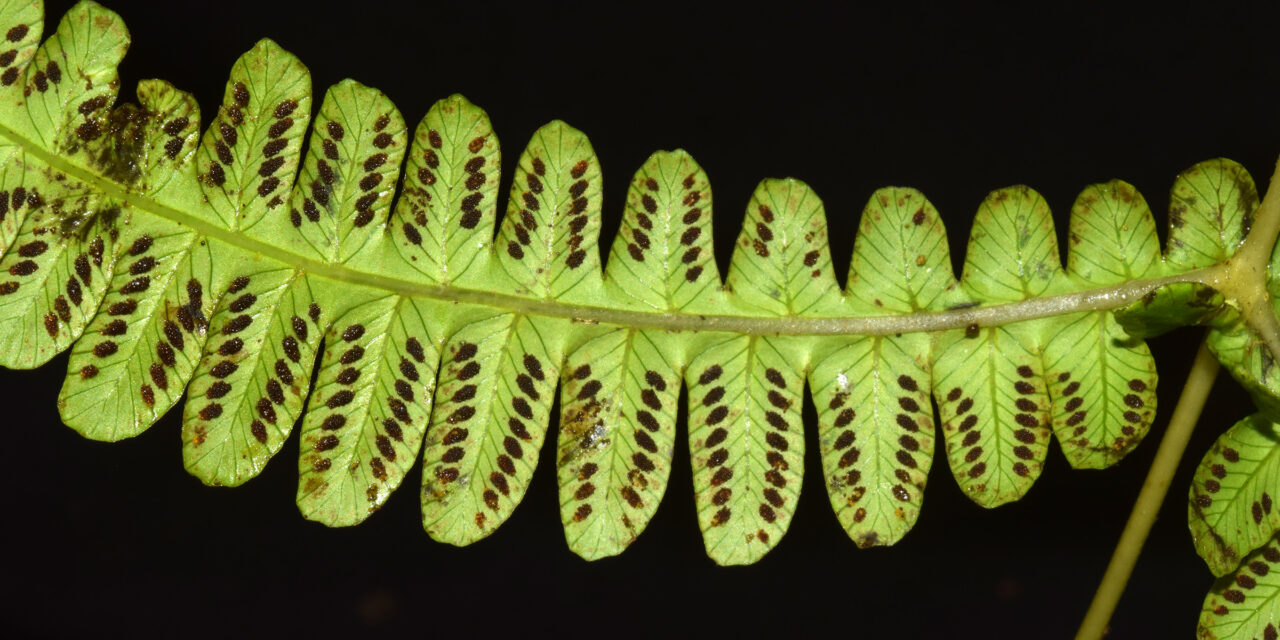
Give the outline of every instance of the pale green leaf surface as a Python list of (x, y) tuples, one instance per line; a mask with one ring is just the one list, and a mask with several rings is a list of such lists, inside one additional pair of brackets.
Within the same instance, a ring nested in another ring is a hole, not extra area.
[[(384, 94), (351, 80), (344, 80), (326, 92), (313, 128), (308, 153), (297, 184), (289, 199), (288, 212), (279, 206), (251, 228), (250, 233), (293, 240), (299, 252), (329, 263), (347, 262), (367, 246), (386, 221), (407, 140), (405, 124), (399, 112)], [(268, 141), (264, 151), (267, 163), (281, 157), (294, 142), (282, 136)]]
[(1072, 208), (1069, 233), (1067, 271), (1092, 285), (1106, 285), (1147, 276), (1160, 265), (1160, 251), (1155, 222), (1143, 196), (1127, 182), (1114, 180), (1107, 183), (1088, 186), (1079, 194)]
[(938, 310), (949, 305), (968, 302), (958, 288), (953, 274), (945, 229), (936, 209), (918, 190), (903, 188), (883, 188), (873, 193), (863, 211), (854, 246), (848, 281), (849, 301), (856, 313), (870, 315), (889, 313), (909, 313), (927, 309)]
[(685, 151), (658, 151), (649, 157), (630, 182), (623, 219), (605, 270), (606, 284), (612, 297), (657, 311), (714, 312), (723, 306), (718, 289), (720, 282), (712, 244), (712, 194), (705, 173)]
[(1154, 361), (1147, 346), (1142, 340), (1129, 337), (1108, 311), (1065, 315), (1051, 320), (1044, 326), (1049, 338), (1043, 349), (1044, 377), (1049, 387), (1052, 426), (1063, 452), (1073, 467), (1096, 469), (1109, 467), (1119, 461), (1142, 441), (1155, 418), (1157, 377)]
[(794, 513), (803, 475), (804, 441), (800, 413), (805, 369), (808, 355), (797, 341), (783, 337), (731, 337), (703, 351), (687, 368), (689, 443), (699, 524), (708, 556), (720, 565), (752, 564), (779, 543), (786, 532)]
[(1225, 159), (1216, 159), (1199, 163), (1178, 175), (1170, 196), (1170, 230), (1166, 258), (1170, 265), (1183, 269), (1207, 266), (1231, 256), (1243, 240), (1250, 226), (1258, 201), (1257, 189), (1249, 173), (1238, 163)]
[(307, 278), (297, 271), (262, 261), (254, 268), (239, 269), (220, 297), (210, 321), (204, 351), (189, 388), (190, 401), (185, 405), (182, 435), (184, 463), (188, 471), (210, 485), (236, 486), (257, 475), (283, 445), (303, 407), (324, 322), (324, 305)]
[(943, 333), (934, 340), (933, 392), (939, 407), (947, 453), (952, 471), (965, 494), (982, 506), (993, 507), (1019, 499), (1025, 494), (1042, 471), (1048, 445), (1050, 404), (1041, 361), (1028, 330), (1028, 322), (1009, 326)]
[(86, 330), (88, 338), (75, 342), (59, 401), (62, 421), (87, 437), (100, 440), (116, 440), (140, 433), (176, 404), (191, 377), (205, 341), (208, 315), (215, 299), (204, 295), (202, 282), (210, 282), (213, 267), (210, 249), (199, 243), (197, 235), (169, 221), (134, 211), (129, 230), (138, 235), (125, 237), (115, 273), (102, 304), (108, 312), (95, 315)]
[(1215, 575), (1221, 576), (1235, 569), (1242, 557), (1271, 538), (1280, 527), (1280, 505), (1272, 502), (1280, 498), (1280, 427), (1260, 415), (1255, 415), (1239, 422), (1221, 435), (1197, 467), (1188, 498), (1188, 516), (1196, 549)]
[(774, 180), (762, 181), (752, 195), (730, 265), (726, 286), (736, 299), (753, 308), (775, 315), (818, 315), (828, 311), (838, 291), (831, 263), (827, 240), (826, 218), (821, 200), (807, 185), (794, 179)]
[(297, 503), (304, 516), (331, 526), (356, 525), (380, 507), (401, 482), (416, 460), (430, 412), (447, 310), (436, 302), (393, 296), (359, 305), (336, 320), (325, 338), (326, 348), (302, 425)]
[(1246, 640), (1276, 638), (1280, 629), (1280, 540), (1273, 537), (1244, 559), (1235, 572), (1216, 581), (1204, 600), (1197, 628), (1197, 637), (1203, 640)]
[(861, 548), (894, 544), (906, 534), (918, 518), (934, 448), (934, 418), (929, 395), (931, 386), (928, 365), (930, 342), (927, 336), (909, 335), (898, 337), (858, 337), (842, 340), (843, 346), (834, 350), (810, 373), (810, 382), (818, 412), (818, 431), (825, 485), (833, 508), (847, 533)]
[(496, 211), (501, 159), (499, 144), (486, 113), (457, 94), (434, 104), (417, 127), (391, 229), (400, 255), (432, 282), (447, 285), (466, 275), (488, 273)]
[(1051, 286), (1060, 283), (1061, 270), (1057, 242), (1049, 207), (1040, 194), (1025, 186), (1015, 186), (993, 191), (982, 203), (975, 218), (965, 259), (961, 284), (977, 299), (990, 302), (1016, 301), (1044, 294)]
[(129, 35), (118, 15), (92, 2), (82, 2), (69, 11), (59, 24), (56, 33), (38, 49), (27, 68), (23, 82), (24, 104), (28, 122), (26, 128), (31, 136), (46, 148), (62, 152), (71, 152), (86, 138), (99, 131), (98, 113), (114, 102), (118, 83), (116, 69), (128, 46)]
[(309, 72), (296, 58), (265, 38), (235, 62), (224, 94), (223, 103), (204, 135), (198, 154), (201, 187), (218, 223), (229, 229), (249, 229), (269, 211), (282, 215), (288, 210), (284, 203), (292, 186), (311, 109), (311, 85)]
[(1113, 312), (1117, 321), (1129, 335), (1140, 338), (1154, 337), (1183, 326), (1204, 325), (1227, 328), (1236, 326), (1240, 319), (1238, 309), (1228, 304), (1226, 298), (1214, 288), (1198, 283), (1174, 283), (1156, 288), (1152, 293), (1129, 305)]
[(570, 550), (589, 560), (615, 555), (623, 551), (646, 528), (666, 490), (675, 444), (677, 406), (682, 370), (670, 346), (670, 337), (662, 333), (615, 329), (583, 345), (569, 356), (563, 371), (561, 400), (562, 412), (556, 458), (562, 520)]
[[(0, 84), (0, 103), (7, 107), (0, 110), (0, 121), (9, 127), (24, 126), (28, 123), (23, 110), (6, 108), (11, 104), (20, 104), (24, 87), (22, 80), (24, 70), (34, 55), (44, 27), (43, 0), (4, 0), (0, 5), (0, 32), (3, 36), (0, 52)], [(12, 56), (7, 55), (12, 50)]]
[(489, 535), (510, 516), (528, 488), (546, 432), (561, 356), (558, 335), (565, 329), (562, 321), (501, 314), (467, 323), (451, 335), (442, 353), (438, 386), (423, 451), (422, 507), (424, 527), (434, 540), (465, 546)]
[(602, 288), (597, 247), (601, 205), (601, 172), (595, 153), (585, 135), (561, 121), (554, 121), (536, 131), (521, 157), (512, 183), (507, 211), (495, 244), (500, 264), (517, 286), (518, 293), (541, 298), (551, 297), (567, 301), (592, 301)]
[[(794, 512), (803, 471), (802, 387), (807, 376), (814, 388), (824, 482), (842, 525), (861, 546), (898, 541), (918, 518), (933, 445), (929, 390), (940, 407), (949, 462), (965, 493), (989, 507), (1023, 496), (1043, 466), (1051, 426), (1073, 466), (1106, 466), (1137, 445), (1153, 418), (1155, 374), (1141, 337), (1171, 325), (1156, 315), (1173, 309), (1175, 323), (1209, 322), (1215, 352), (1261, 399), (1276, 396), (1274, 366), (1225, 299), (1200, 309), (1196, 290), (1159, 292), (1117, 320), (1104, 308), (1013, 322), (1014, 315), (1051, 295), (1106, 292), (1213, 263), (1235, 251), (1258, 199), (1249, 175), (1231, 161), (1201, 162), (1175, 184), (1170, 250), (1161, 264), (1149, 211), (1139, 193), (1118, 180), (1086, 189), (1074, 207), (1064, 273), (1046, 203), (1025, 186), (995, 191), (981, 206), (957, 287), (939, 214), (918, 191), (894, 187), (875, 192), (863, 212), (845, 296), (836, 288), (821, 200), (799, 180), (766, 180), (754, 191), (722, 288), (711, 243), (711, 188), (702, 169), (683, 151), (654, 153), (628, 183), (624, 217), (604, 275), (598, 263), (602, 172), (587, 136), (558, 120), (537, 131), (518, 161), (501, 230), (493, 240), (500, 170), (498, 142), (484, 111), (456, 95), (435, 104), (412, 135), (386, 95), (349, 80), (328, 90), (311, 129), (310, 74), (295, 57), (264, 39), (235, 63), (221, 106), (202, 135), (194, 98), (161, 80), (140, 83), (137, 105), (114, 106), (117, 64), (129, 40), (121, 20), (92, 2), (77, 4), (38, 53), (40, 3), (9, 1), (0, 9), (0, 365), (31, 367), (72, 348), (60, 406), (64, 420), (88, 437), (111, 440), (139, 434), (189, 391), (182, 434), (185, 464), (205, 483), (235, 485), (257, 475), (301, 419), (298, 504), (305, 516), (332, 525), (355, 524), (377, 509), (423, 455), (423, 526), (436, 539), (464, 545), (491, 534), (512, 512), (529, 486), (559, 381), (563, 412), (556, 457), (566, 540), (586, 559), (618, 554), (645, 529), (666, 489), (676, 438), (676, 408), (682, 379), (689, 392), (689, 440), (698, 518), (710, 557), (723, 564), (753, 563), (781, 540)], [(923, 333), (915, 323), (946, 317), (948, 330)], [(314, 391), (310, 379), (322, 337), (326, 348)]]

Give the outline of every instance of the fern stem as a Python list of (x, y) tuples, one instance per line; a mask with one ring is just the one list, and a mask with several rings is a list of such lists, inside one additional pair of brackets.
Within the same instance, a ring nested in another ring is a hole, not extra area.
[(1220, 367), (1218, 362), (1209, 349), (1206, 341), (1202, 341), (1192, 367), (1153, 462), (1098, 589), (1076, 636), (1077, 640), (1092, 640), (1102, 638), (1108, 629), (1108, 624), (1127, 583), (1163, 502)]

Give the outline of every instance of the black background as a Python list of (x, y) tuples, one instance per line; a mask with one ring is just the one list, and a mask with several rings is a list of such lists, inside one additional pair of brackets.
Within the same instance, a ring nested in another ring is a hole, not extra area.
[[(606, 173), (604, 246), (618, 226), (625, 181), (654, 149), (684, 147), (705, 167), (715, 190), (718, 258), (724, 271), (750, 192), (761, 177), (795, 176), (808, 182), (826, 202), (837, 272), (843, 283), (858, 215), (873, 189), (892, 184), (920, 187), (944, 215), (958, 270), (973, 213), (988, 190), (1027, 183), (1045, 195), (1064, 229), (1069, 205), (1082, 187), (1118, 176), (1139, 187), (1156, 213), (1163, 239), (1170, 184), (1178, 170), (1219, 155), (1242, 162), (1264, 186), (1280, 149), (1274, 10), (1210, 6), (1152, 14), (1094, 6), (1038, 12), (924, 8), (820, 9), (785, 7), (729, 13), (685, 7), (515, 8), (477, 2), (423, 9), (360, 1), (344, 9), (315, 2), (222, 1), (111, 4), (128, 23), (135, 41), (121, 71), (125, 98), (140, 78), (162, 77), (195, 94), (205, 114), (214, 112), (233, 60), (261, 37), (273, 37), (311, 68), (316, 95), (345, 76), (381, 88), (414, 124), (436, 100), (458, 91), (489, 111), (504, 149), (506, 170), (537, 126), (558, 117), (589, 134)], [(920, 522), (896, 547), (860, 551), (847, 539), (827, 504), (813, 432), (809, 433), (805, 487), (789, 533), (759, 565), (719, 569), (705, 557), (695, 519), (687, 452), (678, 448), (668, 496), (646, 532), (620, 557), (588, 564), (567, 551), (559, 522), (554, 474), (546, 456), (523, 503), (495, 535), (464, 550), (434, 543), (420, 529), (414, 470), (382, 510), (356, 529), (332, 530), (302, 520), (294, 506), (296, 437), (255, 481), (235, 490), (206, 488), (182, 470), (177, 410), (138, 438), (115, 444), (91, 443), (59, 424), (55, 403), (66, 355), (34, 372), (1, 372), (0, 507), (9, 539), (0, 562), (0, 622), (23, 635), (248, 634), (328, 635), (359, 629), (443, 633), (684, 634), (825, 630), (855, 637), (1069, 638), (1088, 604), (1163, 431), (1200, 333), (1188, 329), (1151, 341), (1161, 375), (1159, 420), (1142, 446), (1111, 471), (1072, 471), (1054, 444), (1043, 475), (1024, 501), (987, 512), (962, 497), (938, 448)], [(1191, 637), (1211, 575), (1192, 549), (1184, 502), (1192, 468), (1218, 433), (1250, 408), (1234, 384), (1220, 380), (1113, 624), (1113, 638)], [(70, 3), (54, 2), (48, 12), (55, 21)]]

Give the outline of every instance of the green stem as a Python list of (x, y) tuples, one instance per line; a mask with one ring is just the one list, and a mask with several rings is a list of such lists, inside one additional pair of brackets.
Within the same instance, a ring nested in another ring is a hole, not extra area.
[(1076, 640), (1093, 640), (1102, 638), (1107, 630), (1109, 621), (1129, 579), (1145, 541), (1153, 525), (1204, 405), (1220, 366), (1207, 347), (1207, 342), (1202, 340), (1190, 373), (1178, 401), (1149, 472), (1094, 598), (1077, 634)]

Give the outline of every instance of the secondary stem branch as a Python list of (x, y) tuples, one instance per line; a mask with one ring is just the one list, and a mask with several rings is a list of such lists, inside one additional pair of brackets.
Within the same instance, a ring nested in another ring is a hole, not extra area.
[(1077, 640), (1093, 640), (1102, 638), (1135, 565), (1144, 543), (1153, 525), (1220, 367), (1216, 359), (1209, 350), (1206, 342), (1202, 341), (1192, 368), (1145, 481), (1099, 587), (1077, 635)]

